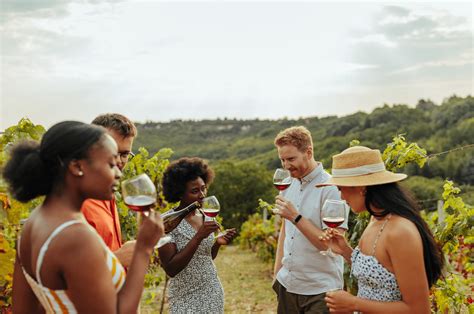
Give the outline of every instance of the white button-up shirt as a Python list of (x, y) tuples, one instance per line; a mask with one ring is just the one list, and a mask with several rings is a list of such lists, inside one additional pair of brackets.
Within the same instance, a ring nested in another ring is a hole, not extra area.
[[(285, 237), (282, 262), (282, 266), (277, 275), (277, 280), (285, 287), (288, 292), (303, 295), (314, 295), (341, 288), (343, 284), (343, 256), (330, 257), (322, 255), (318, 249), (289, 221), (285, 221)], [(317, 167), (309, 174), (300, 180), (294, 178), (289, 188), (282, 195), (291, 202), (301, 215), (312, 222), (318, 228), (323, 229), (320, 211), (326, 199), (340, 199), (340, 193), (335, 186), (316, 188), (316, 184), (325, 182), (331, 177), (324, 169), (320, 162)], [(347, 228), (348, 211), (346, 211), (346, 218), (340, 228)]]

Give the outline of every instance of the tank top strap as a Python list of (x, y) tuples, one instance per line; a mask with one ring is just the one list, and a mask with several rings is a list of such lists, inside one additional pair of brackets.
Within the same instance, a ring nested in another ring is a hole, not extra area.
[(381, 227), (376, 237), (374, 242), (372, 251), (371, 255), (374, 256), (375, 256), (375, 252), (377, 243), (381, 235), (381, 234), (385, 227), (391, 217), (391, 213), (387, 215), (387, 217)]
[(57, 235), (63, 230), (68, 227), (74, 224), (81, 223), (83, 223), (81, 221), (77, 220), (72, 220), (65, 222), (58, 226), (50, 235), (42, 246), (39, 253), (37, 261), (36, 270), (36, 278), (39, 284), (43, 286), (40, 276), (40, 272), (43, 261), (45, 254), (48, 249), (49, 245), (53, 239)]
[(85, 221), (86, 222), (85, 224), (92, 232), (97, 238), (102, 247), (107, 251), (108, 251), (112, 252), (103, 239), (98, 233), (97, 230), (88, 223)]

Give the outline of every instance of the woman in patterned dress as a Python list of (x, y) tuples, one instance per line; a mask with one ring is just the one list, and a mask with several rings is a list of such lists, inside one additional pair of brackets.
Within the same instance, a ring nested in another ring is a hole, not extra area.
[[(169, 295), (170, 313), (224, 313), (224, 292), (213, 261), (216, 256), (221, 245), (227, 245), (236, 235), (235, 229), (230, 229), (222, 236), (215, 238), (213, 233), (219, 230), (219, 225), (214, 221), (203, 221), (203, 217), (193, 212), (183, 219), (181, 223), (170, 233), (172, 241), (159, 249), (161, 264), (167, 274), (171, 278), (169, 282)], [(207, 193), (208, 185), (212, 182), (214, 174), (211, 168), (201, 158), (182, 158), (170, 164), (164, 173), (162, 185), (165, 199), (170, 202), (180, 202), (177, 211), (196, 201), (202, 202)]]
[(317, 186), (335, 185), (340, 189), (342, 198), (346, 200), (355, 213), (367, 211), (371, 214), (371, 220), (361, 236), (358, 246), (354, 249), (349, 246), (343, 235), (334, 229), (329, 229), (323, 239), (330, 240), (333, 251), (342, 255), (352, 266), (352, 273), (358, 280), (358, 295), (354, 296), (343, 290), (327, 293), (326, 301), (331, 311), (344, 312), (360, 311), (366, 313), (430, 313), (429, 289), (440, 277), (444, 261), (441, 250), (436, 243), (427, 225), (420, 216), (418, 206), (396, 182), (406, 178), (406, 174), (396, 174), (386, 170), (379, 151), (360, 146), (354, 146), (333, 157), (332, 178), (327, 182)]

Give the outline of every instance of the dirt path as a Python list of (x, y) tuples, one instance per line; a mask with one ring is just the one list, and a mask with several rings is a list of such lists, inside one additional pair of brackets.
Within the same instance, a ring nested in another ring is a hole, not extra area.
[[(272, 265), (266, 264), (258, 259), (255, 254), (249, 251), (239, 249), (238, 246), (229, 246), (222, 250), (216, 260), (216, 264), (220, 279), (224, 287), (225, 295), (225, 313), (276, 313), (276, 301), (275, 294), (271, 288), (271, 273)], [(157, 296), (156, 300), (148, 304), (142, 301), (141, 314), (154, 313), (159, 313), (159, 310), (163, 288), (162, 283), (157, 292)], [(166, 305), (164, 313), (169, 313)]]
[(276, 299), (275, 294), (271, 287), (272, 280), (271, 275), (273, 266), (265, 263), (258, 259), (255, 254), (249, 251), (239, 249), (237, 246), (232, 246), (221, 252), (223, 254), (217, 258), (216, 263), (221, 281), (224, 287), (225, 293), (225, 313), (274, 313), (276, 310)]

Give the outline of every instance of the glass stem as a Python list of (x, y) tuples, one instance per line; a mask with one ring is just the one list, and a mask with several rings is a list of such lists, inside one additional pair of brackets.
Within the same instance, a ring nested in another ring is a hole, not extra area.
[(136, 218), (138, 228), (140, 226), (142, 221), (140, 212), (136, 212)]

